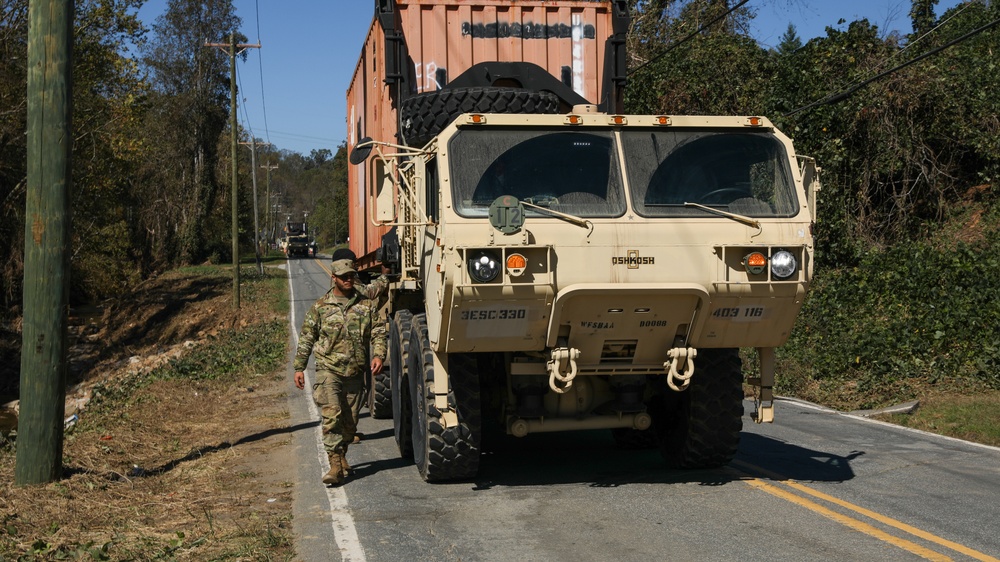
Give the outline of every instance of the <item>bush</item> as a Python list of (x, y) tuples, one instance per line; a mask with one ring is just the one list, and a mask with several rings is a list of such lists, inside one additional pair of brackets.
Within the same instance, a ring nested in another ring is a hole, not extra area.
[(804, 388), (802, 378), (812, 379), (814, 386), (848, 389), (872, 402), (899, 400), (901, 389), (909, 389), (916, 380), (937, 384), (957, 382), (1000, 389), (1000, 338), (993, 329), (1000, 321), (1000, 286), (994, 279), (1000, 263), (1000, 239), (994, 234), (976, 245), (961, 243), (941, 249), (928, 242), (902, 242), (886, 250), (871, 250), (863, 254), (857, 266), (819, 271), (789, 342), (778, 353), (785, 367), (809, 365), (809, 373), (799, 371), (791, 380), (779, 381), (784, 391)]

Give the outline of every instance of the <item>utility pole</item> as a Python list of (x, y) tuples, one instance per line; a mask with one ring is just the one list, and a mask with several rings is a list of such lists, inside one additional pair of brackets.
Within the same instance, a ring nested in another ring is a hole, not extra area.
[[(253, 195), (254, 223), (254, 240), (256, 263), (259, 275), (263, 274), (260, 251), (260, 231), (258, 219), (257, 182), (256, 170), (257, 168), (256, 161), (256, 148), (258, 144), (254, 138), (250, 143), (244, 142), (239, 144), (251, 145), (251, 161), (252, 173)], [(265, 146), (270, 146), (270, 143), (259, 143)]]
[(75, 3), (71, 0), (32, 0), (29, 4), (27, 99), (27, 189), (26, 193), (22, 349), (20, 372), (20, 404), (15, 473), (15, 485), (41, 484), (58, 480), (62, 473), (63, 433), (64, 429), (69, 279), (69, 244), (71, 224), (69, 202), (72, 144), (72, 99), (71, 60)]
[(240, 277), (238, 231), (238, 186), (237, 163), (237, 107), (236, 84), (236, 57), (238, 47), (242, 51), (248, 48), (260, 48), (260, 44), (236, 44), (234, 35), (231, 31), (229, 44), (221, 43), (205, 43), (205, 47), (216, 47), (222, 49), (227, 49), (230, 58), (231, 100), (231, 131), (232, 139), (231, 149), (232, 171), (232, 222), (231, 229), (234, 276), (233, 277), (234, 307), (240, 309)]
[(271, 201), (270, 184), (271, 170), (277, 169), (279, 165), (271, 165), (269, 160), (267, 164), (260, 167), (267, 170), (266, 181), (266, 195), (265, 200), (268, 206), (268, 213), (265, 228), (269, 234), (273, 234), (273, 226), (274, 228), (271, 209), (272, 204)]

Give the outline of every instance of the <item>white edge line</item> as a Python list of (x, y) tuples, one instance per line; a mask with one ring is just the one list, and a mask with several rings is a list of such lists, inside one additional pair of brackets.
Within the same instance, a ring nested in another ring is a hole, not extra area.
[[(330, 507), (331, 524), (341, 556), (344, 561), (365, 562), (366, 557), (358, 535), (354, 519), (349, 510), (346, 491), (341, 487), (328, 487), (324, 486)], [(287, 270), (289, 284), (290, 306), (290, 320), (293, 339), (293, 346), (297, 349), (298, 341), (298, 324), (295, 313), (295, 295), (291, 275), (290, 261)], [(321, 467), (329, 469), (329, 463), (322, 440), (322, 429), (321, 425), (316, 428), (315, 434), (316, 440), (316, 453)], [(310, 399), (308, 403), (308, 411), (312, 419), (320, 419), (320, 414), (314, 401)], [(306, 388), (311, 388), (312, 383), (310, 370), (305, 370)]]
[(798, 399), (790, 398), (776, 398), (776, 400), (780, 400), (799, 407), (816, 410), (849, 418), (856, 420), (892, 428), (907, 432), (915, 433), (923, 436), (966, 445), (973, 447), (1000, 453), (1000, 447), (983, 444), (917, 429), (891, 423), (863, 416), (856, 415), (839, 411)]

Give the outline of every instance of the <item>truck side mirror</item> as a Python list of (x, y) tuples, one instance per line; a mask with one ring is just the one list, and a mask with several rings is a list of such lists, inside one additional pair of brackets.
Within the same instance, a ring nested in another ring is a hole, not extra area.
[(363, 163), (369, 156), (373, 148), (374, 143), (371, 137), (364, 137), (358, 142), (352, 150), (349, 156), (349, 162), (353, 165), (357, 165)]
[(812, 221), (817, 221), (817, 211), (818, 193), (821, 189), (820, 179), (819, 181), (820, 168), (816, 165), (816, 160), (810, 157), (800, 156), (800, 171), (807, 197), (807, 203), (809, 207)]

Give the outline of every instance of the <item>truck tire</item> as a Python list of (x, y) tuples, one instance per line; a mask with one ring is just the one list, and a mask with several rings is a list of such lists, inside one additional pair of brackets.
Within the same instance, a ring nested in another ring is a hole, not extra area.
[(380, 373), (371, 377), (368, 398), (368, 406), (372, 419), (389, 419), (393, 418), (391, 383), (392, 356), (389, 356), (384, 367)]
[(699, 351), (696, 361), (696, 370), (688, 388), (681, 392), (667, 390), (653, 399), (650, 410), (655, 434), (662, 454), (668, 467), (686, 469), (716, 468), (728, 464), (736, 454), (742, 427), (743, 403), (741, 360), (737, 349), (705, 349)]
[(401, 458), (413, 460), (412, 435), (412, 414), (407, 367), (409, 360), (409, 354), (412, 314), (409, 310), (400, 310), (393, 317), (390, 323), (389, 334), (389, 354), (390, 390), (392, 395), (391, 404), (395, 438)]
[(437, 408), (431, 387), (434, 383), (434, 359), (428, 336), (425, 314), (418, 314), (413, 317), (407, 373), (410, 380), (413, 417), (413, 451), (415, 463), (422, 478), (428, 482), (470, 478), (476, 475), (479, 466), (481, 425), (479, 382), (474, 355), (456, 354), (449, 356), (449, 384), (447, 399), (449, 407), (457, 413), (458, 425), (446, 427)]
[(488, 87), (475, 87), (439, 90), (415, 95), (403, 101), (400, 108), (400, 128), (408, 146), (423, 146), (450, 124), (455, 118), (464, 113), (550, 114), (557, 113), (559, 105), (559, 97), (548, 92), (535, 92), (523, 89)]

